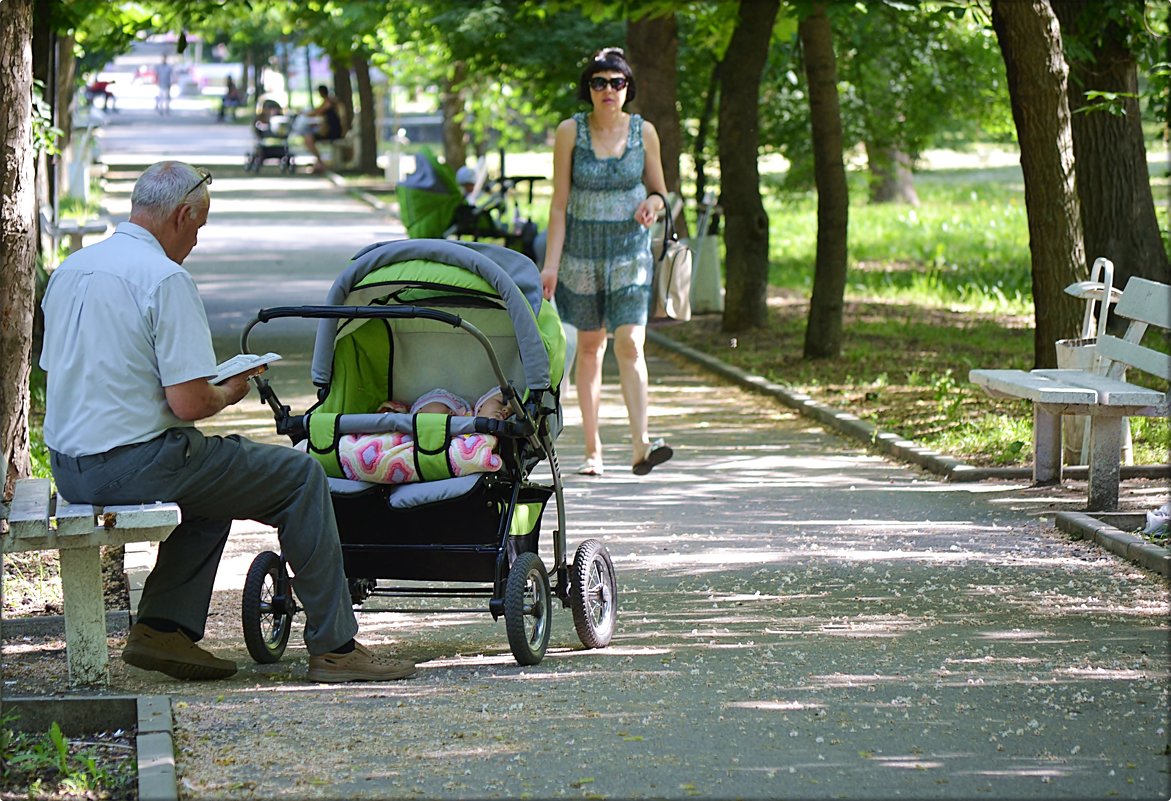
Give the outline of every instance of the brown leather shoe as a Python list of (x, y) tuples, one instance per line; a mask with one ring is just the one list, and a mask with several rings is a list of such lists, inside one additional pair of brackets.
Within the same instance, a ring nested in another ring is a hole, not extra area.
[(353, 652), (342, 654), (334, 652), (310, 657), (308, 676), (310, 681), (331, 683), (361, 681), (386, 681), (406, 678), (416, 673), (416, 665), (409, 660), (378, 657), (362, 644), (356, 642)]
[(168, 633), (160, 632), (141, 623), (136, 623), (131, 628), (121, 658), (126, 663), (142, 669), (161, 672), (176, 679), (193, 680), (221, 679), (235, 675), (238, 666), (232, 661), (219, 658), (199, 647), (182, 631)]

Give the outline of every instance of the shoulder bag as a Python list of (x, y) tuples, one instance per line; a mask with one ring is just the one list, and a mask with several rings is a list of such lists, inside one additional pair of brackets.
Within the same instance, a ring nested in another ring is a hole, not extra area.
[(692, 253), (688, 246), (680, 242), (674, 228), (673, 209), (662, 193), (653, 193), (664, 200), (665, 219), (663, 245), (657, 256), (652, 246), (652, 254), (655, 258), (652, 285), (652, 298), (650, 316), (652, 320), (673, 320), (683, 322), (691, 319), (690, 297), (692, 273)]

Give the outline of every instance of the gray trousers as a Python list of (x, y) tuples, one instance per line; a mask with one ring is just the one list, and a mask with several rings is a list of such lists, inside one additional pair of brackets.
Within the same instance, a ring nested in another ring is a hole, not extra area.
[(175, 428), (148, 442), (117, 448), (100, 455), (73, 457), (51, 452), (51, 468), (60, 494), (70, 501), (106, 505), (169, 501), (180, 505), (182, 522), (159, 548), (158, 559), (145, 584), (139, 607), (139, 617), (168, 619), (203, 637), (216, 573), (233, 519), (251, 519), (276, 527), (283, 553), (295, 576), (293, 586), (306, 614), (304, 637), (310, 655), (328, 653), (355, 636), (357, 625), (343, 568), (340, 543), (325, 472), (312, 457), (289, 447), (256, 443), (236, 435), (207, 437), (194, 428)]

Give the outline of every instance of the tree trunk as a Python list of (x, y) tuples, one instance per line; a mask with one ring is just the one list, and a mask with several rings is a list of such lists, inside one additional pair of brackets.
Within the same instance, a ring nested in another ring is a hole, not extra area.
[(721, 174), (721, 203), (725, 214), (726, 290), (722, 327), (725, 332), (738, 332), (767, 322), (768, 256), (768, 219), (761, 201), (758, 162), (759, 130), (759, 88), (780, 0), (740, 0), (736, 25), (727, 48), (729, 56), (721, 64), (717, 137)]
[[(677, 29), (675, 14), (645, 19), (627, 24), (626, 41), (630, 63), (638, 84), (637, 98), (631, 103), (631, 110), (639, 113), (654, 125), (660, 137), (662, 163), (667, 189), (681, 196), (680, 157), (682, 146), (682, 133), (678, 110)], [(681, 237), (689, 236), (685, 214), (681, 212), (674, 224)]]
[[(330, 60), (334, 94), (340, 106), (339, 113), (343, 133), (347, 132), (352, 128), (354, 112), (353, 86), (350, 71), (351, 67), (349, 58), (335, 58), (331, 56)], [(316, 91), (313, 96), (316, 101)]]
[(360, 147), (358, 168), (363, 174), (372, 175), (378, 174), (377, 158), (379, 141), (378, 123), (375, 97), (370, 77), (368, 61), (364, 55), (354, 54), (353, 59), (353, 67), (361, 112), (358, 119), (359, 123)]
[[(1128, 46), (1128, 36), (1112, 14), (1103, 14), (1103, 8), (1128, 6), (1140, 14), (1143, 6), (1139, 0), (1114, 0), (1109, 4), (1079, 0), (1053, 0), (1053, 9), (1060, 23), (1065, 54), (1070, 69), (1068, 95), (1072, 115), (1071, 126), (1086, 257), (1090, 262), (1103, 255), (1115, 264), (1115, 283), (1122, 287), (1129, 276), (1136, 275), (1164, 283), (1171, 282), (1171, 274), (1158, 223), (1148, 170), (1138, 93), (1137, 59)], [(1089, 91), (1119, 93), (1124, 114), (1116, 115), (1103, 110), (1083, 111), (1092, 101), (1085, 95)], [(1076, 58), (1079, 53), (1088, 54), (1088, 58)], [(1071, 41), (1080, 46), (1071, 49)]]
[(467, 150), (465, 131), (463, 125), (463, 119), (466, 103), (466, 63), (457, 60), (452, 66), (452, 72), (442, 91), (441, 100), (443, 116), (444, 162), (454, 171), (465, 165)]
[(29, 475), (29, 383), (35, 276), (34, 222), (35, 218), (33, 155), (31, 147), (31, 102), (32, 80), (31, 45), (33, 0), (7, 0), (0, 4), (0, 73), (6, 77), (0, 83), (0, 266), (0, 442), (8, 468), (4, 480), (5, 497), (13, 480)]
[(844, 295), (847, 273), (848, 190), (843, 157), (843, 138), (832, 31), (825, 3), (813, 3), (812, 13), (800, 22), (798, 30), (804, 54), (804, 63), (809, 94), (815, 182), (818, 195), (816, 260), (813, 286), (803, 352), (805, 358), (833, 358), (840, 355), (843, 336)]
[(911, 157), (897, 148), (868, 142), (865, 143), (868, 160), (869, 174), (869, 201), (874, 204), (891, 203), (904, 203), (918, 207), (919, 201), (915, 188)]
[(1035, 320), (1034, 361), (1036, 367), (1056, 367), (1055, 340), (1076, 335), (1080, 325), (1080, 304), (1063, 289), (1085, 275), (1085, 257), (1075, 179), (1070, 113), (1066, 92), (1067, 69), (1062, 53), (1058, 24), (1048, 0), (992, 0), (992, 20), (1006, 67), (1007, 84), (1020, 148), (1030, 243)]

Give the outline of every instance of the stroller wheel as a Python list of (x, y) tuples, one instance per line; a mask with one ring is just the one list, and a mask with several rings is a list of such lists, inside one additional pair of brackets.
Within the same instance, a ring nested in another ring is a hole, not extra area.
[(570, 589), (570, 602), (576, 630), (581, 641), (587, 648), (603, 648), (609, 644), (614, 630), (617, 610), (617, 594), (615, 574), (611, 559), (605, 546), (598, 539), (587, 539), (580, 544), (575, 554)]
[(504, 614), (509, 645), (519, 665), (536, 665), (543, 659), (550, 638), (552, 611), (552, 597), (547, 572), (539, 556), (531, 552), (524, 552), (519, 555), (510, 568), (504, 594)]
[(250, 566), (243, 591), (242, 606), (242, 618), (244, 638), (249, 653), (256, 662), (264, 664), (275, 663), (281, 658), (290, 636), (293, 618), (297, 608), (293, 597), (290, 579), (283, 558), (270, 551), (266, 551), (257, 555)]

